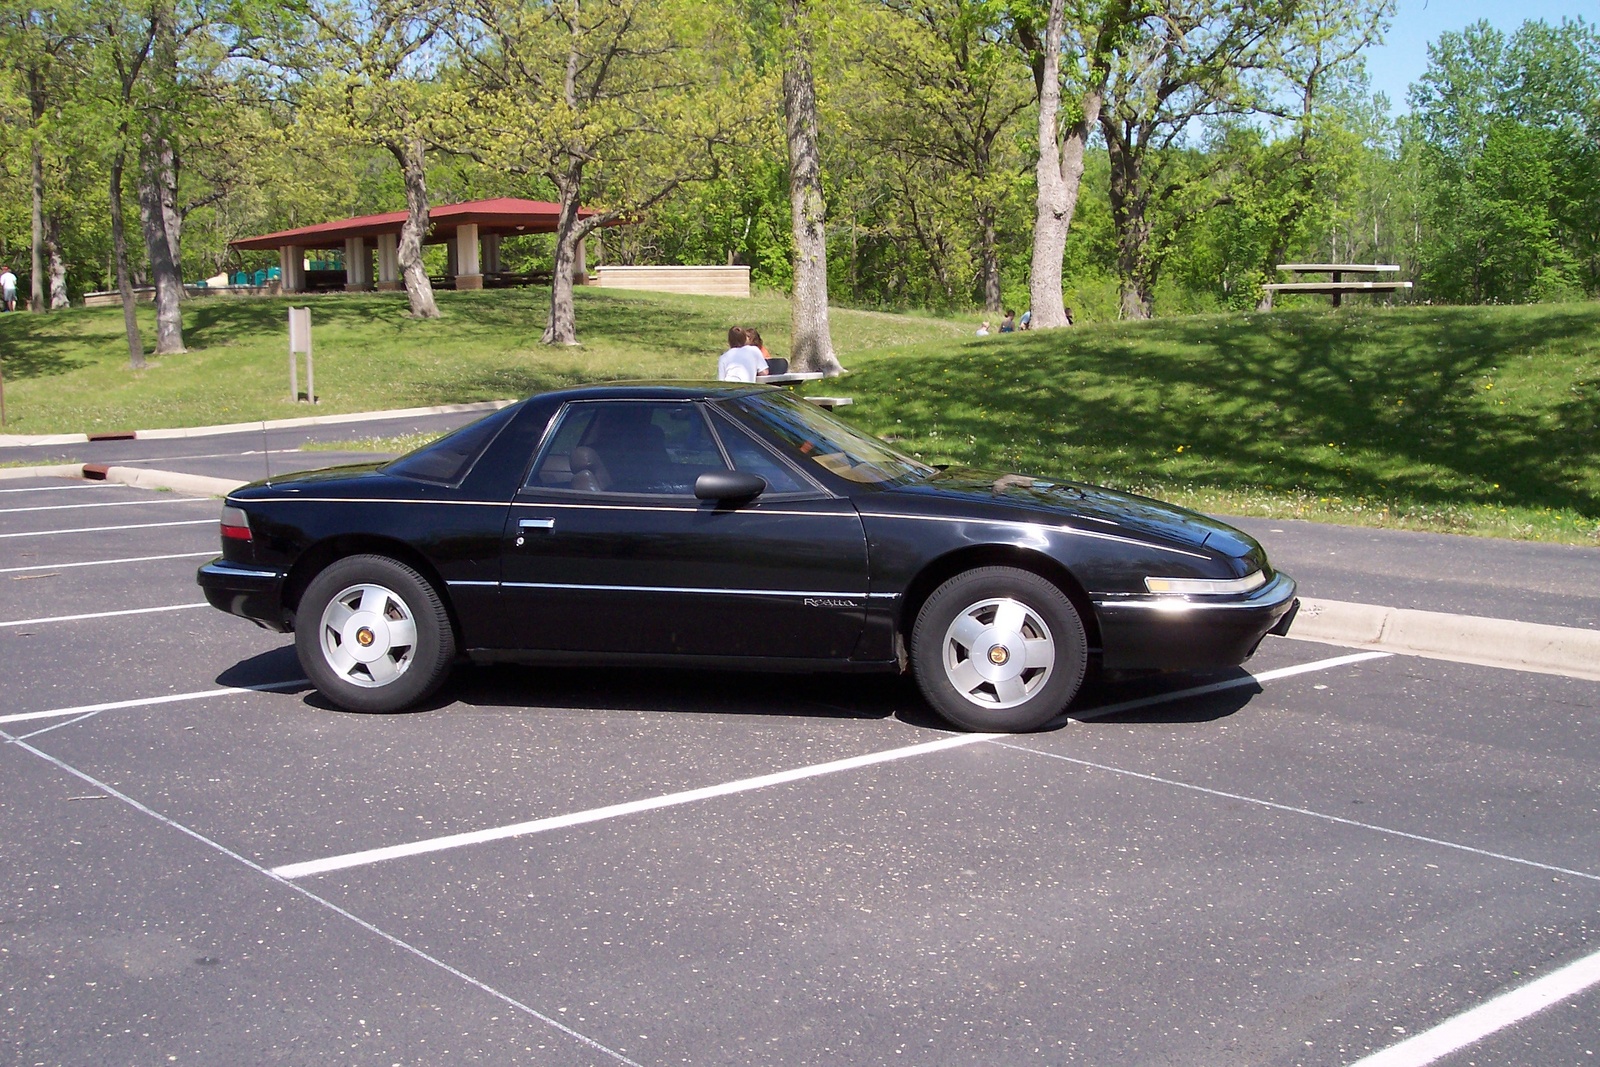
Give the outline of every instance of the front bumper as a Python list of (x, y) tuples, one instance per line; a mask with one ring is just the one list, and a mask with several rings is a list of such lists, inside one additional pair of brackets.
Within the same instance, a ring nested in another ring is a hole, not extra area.
[(197, 582), (211, 605), (221, 610), (250, 620), (265, 628), (280, 632), (292, 629), (292, 623), (282, 604), (282, 591), (286, 574), (274, 569), (232, 562), (220, 557), (200, 567), (197, 573)]
[(1234, 666), (1251, 657), (1265, 634), (1284, 632), (1298, 605), (1295, 580), (1280, 572), (1270, 582), (1246, 596), (1229, 598), (1148, 596), (1103, 599), (1094, 602), (1102, 636), (1102, 662), (1107, 669), (1181, 669)]

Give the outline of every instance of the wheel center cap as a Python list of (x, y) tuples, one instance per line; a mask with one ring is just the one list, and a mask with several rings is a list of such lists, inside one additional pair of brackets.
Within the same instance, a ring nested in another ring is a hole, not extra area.
[(990, 629), (974, 642), (970, 660), (982, 678), (990, 682), (998, 682), (1008, 680), (1021, 674), (1026, 665), (1026, 653), (1021, 635), (1005, 631)]
[(342, 630), (342, 645), (358, 662), (369, 663), (388, 653), (391, 643), (390, 631), (384, 620), (371, 612), (359, 612), (346, 622)]

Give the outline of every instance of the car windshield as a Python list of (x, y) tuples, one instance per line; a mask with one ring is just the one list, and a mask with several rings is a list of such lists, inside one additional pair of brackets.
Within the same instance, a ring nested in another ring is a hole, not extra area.
[(901, 484), (931, 476), (935, 469), (895, 451), (887, 445), (840, 422), (814, 406), (780, 391), (767, 394), (740, 398), (733, 405), (761, 428), (803, 457), (829, 473), (855, 483), (881, 487)]

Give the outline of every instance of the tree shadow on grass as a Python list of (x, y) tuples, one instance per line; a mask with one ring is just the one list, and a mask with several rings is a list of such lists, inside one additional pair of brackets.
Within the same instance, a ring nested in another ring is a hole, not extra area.
[(11, 381), (51, 377), (71, 373), (89, 366), (94, 362), (71, 354), (83, 350), (84, 342), (63, 327), (59, 320), (51, 316), (20, 313), (0, 314), (0, 372)]
[[(1298, 313), (1163, 320), (1147, 324), (1034, 334), (970, 344), (925, 369), (909, 388), (895, 360), (879, 360), (852, 377), (850, 385), (872, 395), (871, 419), (916, 441), (944, 446), (968, 463), (1009, 467), (1019, 458), (1060, 457), (1053, 472), (1136, 485), (1156, 481), (1238, 491), (1254, 486), (1436, 506), (1464, 502), (1564, 509), (1599, 515), (1600, 391), (1592, 374), (1565, 390), (1531, 379), (1529, 358), (1559, 366), (1593, 360), (1600, 308), (1578, 305), (1531, 308), (1452, 308)], [(1517, 404), (1501, 404), (1493, 389), (1508, 373), (1524, 394)]]

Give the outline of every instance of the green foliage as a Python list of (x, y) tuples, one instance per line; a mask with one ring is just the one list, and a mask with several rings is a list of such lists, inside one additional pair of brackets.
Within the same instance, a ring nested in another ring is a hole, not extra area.
[(1600, 204), (1600, 108), (1600, 33), (1580, 19), (1553, 26), (1530, 21), (1509, 37), (1481, 22), (1458, 34), (1445, 34), (1430, 49), (1430, 68), (1411, 95), (1418, 158), (1428, 181), (1423, 216), (1430, 230), (1419, 251), (1429, 296), (1457, 302), (1521, 302), (1600, 292), (1600, 251), (1594, 219)]

